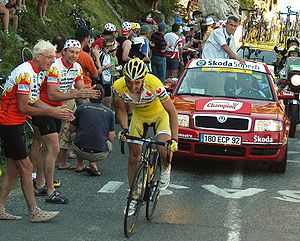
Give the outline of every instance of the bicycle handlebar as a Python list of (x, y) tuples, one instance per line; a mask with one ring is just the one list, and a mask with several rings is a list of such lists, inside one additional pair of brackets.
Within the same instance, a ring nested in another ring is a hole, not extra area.
[[(152, 138), (148, 137), (144, 138), (142, 137), (128, 136), (130, 135), (126, 136), (126, 139), (141, 141), (144, 143), (157, 145), (166, 146), (167, 148), (167, 161), (170, 162), (171, 147), (171, 143), (170, 141), (164, 142), (153, 140)], [(121, 140), (121, 153), (124, 154), (125, 154), (125, 150), (124, 145), (125, 145), (125, 141), (122, 140), (123, 138)]]

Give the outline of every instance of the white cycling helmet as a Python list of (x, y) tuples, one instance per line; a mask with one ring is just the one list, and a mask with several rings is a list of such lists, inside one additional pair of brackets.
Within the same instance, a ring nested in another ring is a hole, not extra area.
[(104, 26), (104, 30), (108, 31), (109, 32), (115, 32), (116, 30), (116, 26), (113, 24), (109, 22), (110, 23), (106, 23)]

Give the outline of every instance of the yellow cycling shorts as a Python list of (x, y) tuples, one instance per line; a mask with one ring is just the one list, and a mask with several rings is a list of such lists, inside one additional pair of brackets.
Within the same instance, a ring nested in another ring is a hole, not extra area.
[[(169, 116), (167, 112), (163, 109), (160, 113), (151, 118), (145, 118), (145, 117), (135, 113), (136, 112), (133, 113), (131, 122), (129, 128), (129, 134), (130, 136), (141, 137), (146, 137), (148, 128), (149, 127), (153, 126), (155, 131), (156, 136), (160, 134), (166, 134), (170, 136), (171, 136), (171, 131), (169, 121)], [(129, 141), (128, 139), (128, 142), (138, 143), (140, 142), (134, 141)]]

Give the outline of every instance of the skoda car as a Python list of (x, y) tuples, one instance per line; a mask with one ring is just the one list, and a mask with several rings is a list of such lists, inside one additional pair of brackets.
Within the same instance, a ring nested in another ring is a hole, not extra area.
[(285, 112), (283, 101), (279, 100), (269, 68), (264, 63), (247, 62), (243, 66), (239, 61), (231, 59), (194, 59), (189, 62), (177, 83), (172, 93), (173, 102), (178, 112), (179, 128), (179, 149), (176, 156), (188, 156), (206, 160), (209, 159), (265, 162), (269, 163), (272, 170), (283, 173), (286, 169), (287, 159), (288, 134), (290, 124)]

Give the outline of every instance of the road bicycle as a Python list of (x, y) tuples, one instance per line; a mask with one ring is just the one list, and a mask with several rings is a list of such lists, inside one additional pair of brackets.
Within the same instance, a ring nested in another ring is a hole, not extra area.
[(21, 52), (21, 56), (22, 60), (23, 63), (28, 61), (32, 59), (33, 58), (33, 54), (30, 48), (26, 47), (24, 47)]
[[(135, 137), (131, 136), (126, 136), (126, 139), (135, 140), (143, 143), (142, 150), (141, 159), (138, 165), (136, 173), (129, 192), (125, 213), (124, 220), (124, 233), (126, 237), (130, 237), (134, 230), (136, 226), (140, 210), (142, 205), (146, 204), (146, 217), (149, 222), (152, 218), (156, 208), (160, 193), (159, 185), (159, 181), (161, 166), (160, 157), (158, 152), (156, 148), (157, 145), (166, 146), (167, 148), (167, 161), (170, 157), (170, 143), (166, 142), (161, 142), (154, 140), (150, 137), (144, 138)], [(135, 212), (131, 215), (129, 214), (130, 206), (132, 201), (136, 203), (136, 207)], [(124, 142), (121, 142), (121, 151), (124, 155)]]
[(76, 30), (77, 29), (81, 27), (84, 27), (90, 30), (91, 33), (93, 33), (94, 29), (91, 25), (91, 22), (87, 19), (85, 19), (82, 15), (83, 10), (80, 6), (79, 4), (75, 4), (73, 5), (73, 9), (69, 14), (70, 18), (72, 15), (74, 22), (73, 21), (73, 26)]

